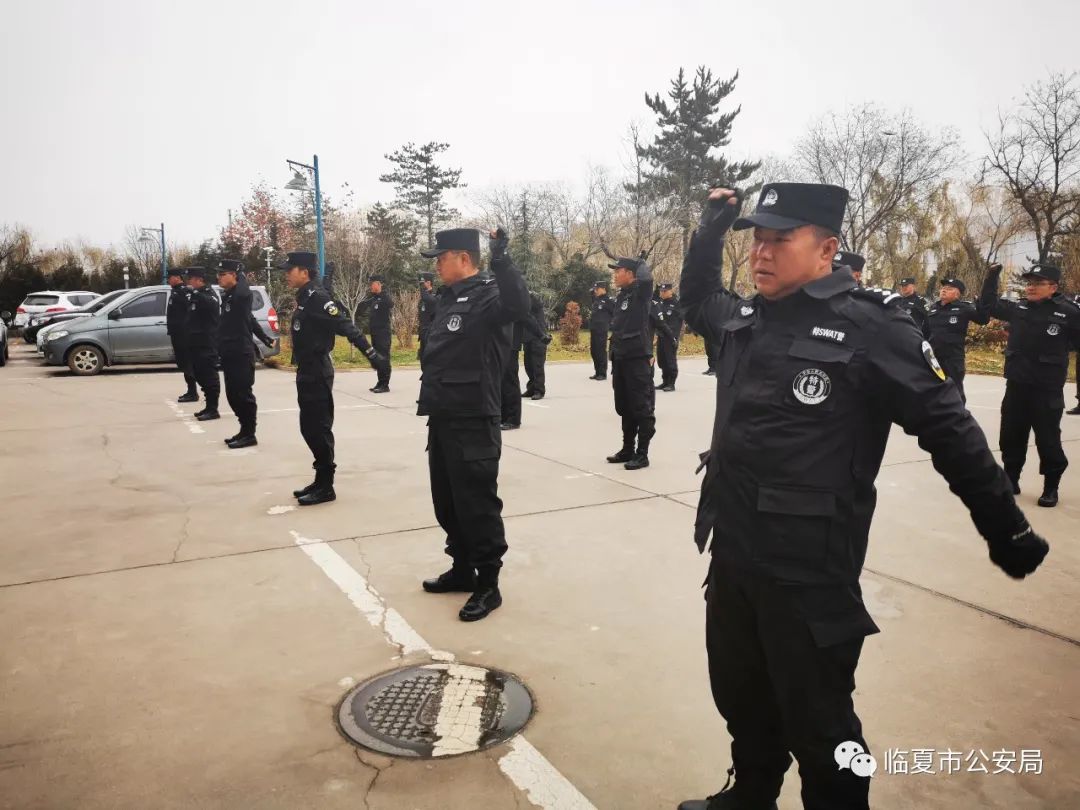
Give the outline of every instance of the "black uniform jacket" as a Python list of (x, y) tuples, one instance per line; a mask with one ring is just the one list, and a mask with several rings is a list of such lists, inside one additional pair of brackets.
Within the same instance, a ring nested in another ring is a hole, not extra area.
[(252, 335), (264, 336), (252, 313), (252, 295), (248, 281), (242, 274), (238, 274), (236, 287), (222, 292), (221, 316), (218, 334), (218, 349), (220, 354), (228, 356), (245, 355), (254, 355), (255, 349), (252, 339)]
[(615, 298), (615, 307), (610, 339), (610, 355), (613, 360), (651, 357), (653, 353), (653, 333), (651, 325), (651, 317), (653, 282), (651, 271), (647, 264), (642, 263), (636, 273), (635, 282), (621, 289)]
[(176, 337), (184, 337), (191, 303), (192, 288), (183, 284), (171, 288), (167, 304), (166, 321), (168, 335)]
[(614, 299), (607, 295), (597, 298), (594, 296), (589, 321), (589, 328), (591, 332), (598, 332), (606, 335), (610, 330), (614, 315), (615, 305)]
[(205, 286), (200, 289), (193, 289), (191, 293), (186, 327), (187, 345), (194, 348), (215, 348), (216, 344), (220, 319), (220, 303), (211, 286)]
[(946, 305), (939, 300), (934, 302), (930, 307), (927, 315), (929, 327), (929, 340), (934, 349), (940, 356), (963, 355), (968, 323), (986, 324), (989, 320), (989, 314), (983, 311), (970, 302), (959, 300)]
[(998, 273), (989, 273), (980, 295), (980, 307), (994, 317), (1009, 322), (1009, 335), (1006, 347), (1004, 376), (1008, 381), (1050, 389), (1060, 393), (1067, 377), (1069, 349), (1080, 341), (1080, 308), (1059, 293), (1037, 303), (1025, 300), (1013, 301), (997, 297)]
[(856, 583), (863, 565), (876, 497), (875, 483), (892, 423), (898, 423), (932, 455), (934, 466), (969, 509), (978, 528), (1024, 526), (1007, 479), (991, 453), (983, 433), (943, 373), (929, 345), (905, 312), (895, 305), (896, 293), (859, 289), (849, 270), (835, 271), (772, 303), (759, 296), (744, 300), (721, 286), (722, 238), (702, 238), (698, 230), (685, 260), (680, 284), (687, 325), (717, 345), (717, 403), (710, 451), (701, 455), (706, 469), (695, 526), (695, 541), (701, 551), (712, 533), (712, 553), (787, 582), (821, 585)]
[(417, 414), (438, 417), (498, 417), (501, 413), (501, 384), (502, 366), (510, 350), (512, 329), (511, 324), (528, 316), (529, 304), (528, 290), (521, 274), (508, 257), (492, 261), (493, 276), (478, 274), (440, 289), (434, 319), (425, 341), (424, 364)]
[(368, 351), (370, 344), (348, 316), (344, 308), (337, 302), (320, 286), (314, 282), (309, 283), (297, 291), (296, 306), (292, 321), (292, 361), (297, 366), (320, 362), (332, 351), (336, 335), (343, 335), (355, 346), (364, 352)]

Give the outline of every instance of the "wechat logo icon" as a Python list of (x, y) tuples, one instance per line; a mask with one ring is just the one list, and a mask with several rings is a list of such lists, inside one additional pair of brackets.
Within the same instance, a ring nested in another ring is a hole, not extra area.
[(864, 747), (857, 742), (847, 741), (837, 746), (834, 751), (834, 758), (840, 770), (848, 768), (858, 777), (869, 778), (873, 776), (877, 769), (876, 759), (871, 755), (866, 753)]

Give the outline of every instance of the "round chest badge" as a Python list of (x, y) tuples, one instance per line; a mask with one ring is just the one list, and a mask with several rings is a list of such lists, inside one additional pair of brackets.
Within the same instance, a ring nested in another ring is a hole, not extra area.
[(295, 332), (299, 332), (301, 328), (301, 321), (295, 317), (292, 323), (292, 330)]
[(802, 371), (797, 374), (793, 382), (793, 392), (796, 398), (801, 402), (808, 405), (816, 405), (822, 403), (831, 394), (831, 380), (825, 372), (816, 368), (810, 368)]
[(957, 324), (958, 322), (958, 317), (956, 316), (951, 316), (949, 319), (949, 323), (952, 324)]
[(226, 312), (230, 312), (231, 310), (231, 303), (226, 303), (224, 307), (224, 311)]
[(629, 301), (630, 300), (625, 300), (620, 304), (620, 309), (624, 311), (628, 309)]
[(460, 330), (462, 323), (461, 316), (456, 314), (449, 317), (447, 324), (447, 329), (452, 332), (456, 332)]
[(1060, 326), (1057, 324), (1050, 324), (1047, 328), (1047, 334), (1051, 336), (1057, 336), (1060, 332)]

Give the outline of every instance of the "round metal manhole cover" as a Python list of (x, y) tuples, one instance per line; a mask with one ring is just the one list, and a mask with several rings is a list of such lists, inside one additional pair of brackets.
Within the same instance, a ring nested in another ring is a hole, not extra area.
[(524, 685), (512, 675), (501, 671), (454, 663), (433, 663), (401, 669), (379, 676), (354, 688), (345, 696), (338, 713), (340, 727), (351, 740), (367, 749), (394, 756), (424, 758), (444, 757), (468, 753), (500, 744), (521, 730), (532, 716), (533, 699)]

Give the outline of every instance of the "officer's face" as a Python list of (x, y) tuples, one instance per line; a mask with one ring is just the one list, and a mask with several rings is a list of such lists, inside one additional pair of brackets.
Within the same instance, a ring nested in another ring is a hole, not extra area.
[(665, 300), (669, 299), (674, 295), (673, 290), (669, 289), (660, 291), (660, 297)]
[(381, 293), (382, 289), (382, 283), (377, 281), (373, 281), (370, 286), (372, 294), (377, 294)]
[(433, 287), (433, 283), (429, 281), (423, 281), (422, 284), (423, 289), (427, 291), (431, 291)]
[(308, 271), (304, 268), (293, 266), (288, 269), (285, 274), (285, 280), (287, 285), (292, 289), (299, 289), (305, 286), (309, 282), (310, 278)]
[(628, 286), (633, 283), (635, 279), (635, 275), (634, 271), (624, 268), (619, 268), (614, 271), (614, 280), (616, 287), (620, 288), (620, 289)]
[(232, 273), (219, 273), (217, 277), (218, 285), (223, 289), (227, 290), (232, 289), (236, 286), (237, 282), (236, 274)]
[(606, 288), (602, 287), (594, 289), (594, 296), (598, 298), (606, 295)]
[(168, 282), (169, 286), (174, 287), (181, 285), (183, 283), (183, 279), (179, 276), (173, 275), (168, 276)]
[(941, 288), (941, 296), (940, 296), (942, 303), (947, 304), (953, 303), (960, 298), (960, 293), (958, 288), (947, 285)]
[(188, 283), (192, 288), (197, 289), (202, 289), (205, 285), (205, 281), (202, 277), (196, 276), (192, 276), (188, 278)]
[(906, 297), (915, 294), (915, 284), (903, 284), (900, 289), (901, 295)]
[(436, 271), (442, 283), (450, 285), (476, 274), (478, 270), (472, 263), (467, 252), (460, 251), (448, 251), (439, 255), (436, 260)]
[(755, 228), (751, 248), (750, 261), (753, 280), (758, 291), (766, 298), (772, 300), (782, 298), (796, 291), (806, 284), (831, 272), (832, 260), (838, 249), (838, 240), (835, 236), (821, 240), (814, 228), (806, 226), (783, 231), (759, 227)]
[(1045, 279), (1029, 278), (1024, 280), (1026, 285), (1025, 292), (1025, 296), (1028, 301), (1032, 302), (1036, 302), (1044, 300), (1050, 297), (1057, 291), (1058, 285)]

